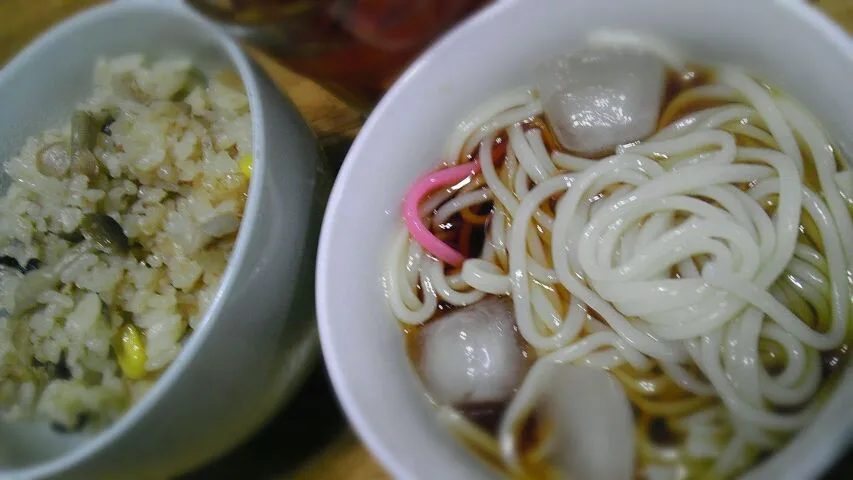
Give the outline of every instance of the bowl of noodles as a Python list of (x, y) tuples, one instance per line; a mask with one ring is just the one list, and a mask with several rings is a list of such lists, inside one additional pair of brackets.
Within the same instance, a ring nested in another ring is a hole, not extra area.
[(845, 451), (853, 422), (847, 410), (853, 398), (853, 380), (847, 367), (851, 338), (851, 272), (853, 265), (853, 174), (850, 163), (852, 103), (843, 80), (853, 75), (853, 42), (837, 25), (801, 2), (684, 2), (665, 0), (598, 2), (500, 1), (441, 39), (406, 72), (374, 111), (346, 159), (327, 208), (318, 256), (317, 305), (323, 352), (340, 401), (360, 436), (388, 470), (397, 478), (582, 478), (586, 479), (813, 478)]

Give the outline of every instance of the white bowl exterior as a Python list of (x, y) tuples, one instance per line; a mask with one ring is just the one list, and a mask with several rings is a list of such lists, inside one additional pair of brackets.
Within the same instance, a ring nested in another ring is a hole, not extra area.
[[(591, 30), (604, 27), (633, 29), (667, 37), (695, 59), (707, 62), (723, 61), (741, 65), (769, 80), (802, 101), (823, 122), (849, 155), (853, 142), (853, 46), (843, 32), (824, 17), (798, 2), (646, 0), (504, 0), (485, 10), (438, 42), (405, 73), (374, 111), (353, 146), (336, 181), (324, 222), (318, 258), (317, 308), (322, 347), (328, 370), (343, 407), (362, 439), (396, 479), (472, 479), (493, 477), (494, 473), (452, 439), (439, 424), (404, 353), (400, 330), (384, 301), (381, 277), (392, 235), (400, 225), (400, 202), (407, 187), (416, 177), (436, 166), (452, 129), (471, 109), (492, 95), (527, 82), (539, 62), (577, 47)], [(844, 447), (853, 419), (848, 406), (853, 400), (853, 378), (848, 370), (837, 392), (813, 425), (805, 429), (782, 453), (752, 472), (753, 478), (808, 478), (819, 474)]]
[(207, 71), (230, 66), (240, 73), (250, 99), (254, 129), (254, 168), (243, 225), (219, 292), (202, 326), (191, 336), (180, 356), (138, 404), (107, 430), (93, 439), (52, 433), (45, 424), (0, 424), (0, 477), (30, 479), (44, 476), (72, 478), (159, 478), (185, 470), (217, 456), (256, 430), (300, 383), (316, 356), (316, 330), (313, 318), (313, 263), (324, 197), (317, 189), (317, 169), (320, 159), (315, 136), (292, 104), (224, 33), (175, 2), (164, 4), (127, 1), (91, 10), (71, 20), (34, 42), (0, 73), (0, 88), (5, 102), (0, 112), (0, 160), (15, 155), (26, 137), (62, 123), (77, 104), (92, 93), (91, 71), (97, 57), (140, 52), (155, 58), (185, 53)]

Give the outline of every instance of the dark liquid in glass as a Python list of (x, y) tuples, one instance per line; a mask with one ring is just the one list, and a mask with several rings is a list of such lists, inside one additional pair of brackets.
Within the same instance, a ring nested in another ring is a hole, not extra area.
[(238, 36), (299, 73), (317, 82), (354, 108), (366, 113), (374, 106), (404, 68), (438, 36), (481, 6), (489, 0), (185, 0), (193, 7), (204, 14), (227, 25)]

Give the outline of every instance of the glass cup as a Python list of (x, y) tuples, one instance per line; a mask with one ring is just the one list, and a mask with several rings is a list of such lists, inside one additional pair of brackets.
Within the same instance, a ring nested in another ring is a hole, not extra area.
[(439, 35), (490, 0), (184, 0), (191, 6), (203, 14), (217, 21), (239, 38), (321, 85), (350, 106), (364, 114), (368, 113), (405, 67)]

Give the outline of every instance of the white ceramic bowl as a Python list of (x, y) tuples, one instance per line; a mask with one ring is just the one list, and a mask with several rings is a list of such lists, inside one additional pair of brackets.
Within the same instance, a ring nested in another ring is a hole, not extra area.
[[(543, 59), (575, 49), (590, 31), (601, 27), (628, 28), (667, 37), (686, 49), (696, 60), (725, 61), (745, 66), (803, 101), (850, 154), (853, 143), (853, 43), (838, 26), (804, 4), (792, 1), (576, 0), (502, 0), (448, 34), (409, 68), (375, 109), (349, 153), (331, 195), (322, 230), (317, 271), (317, 304), (321, 342), (326, 363), (341, 404), (361, 438), (396, 479), (482, 479), (495, 475), (441, 428), (405, 355), (399, 327), (387, 307), (379, 279), (394, 228), (399, 224), (401, 199), (412, 180), (436, 166), (451, 130), (473, 107), (498, 92), (530, 80), (531, 72)], [(845, 446), (853, 420), (853, 378), (849, 369), (835, 393), (815, 422), (775, 457), (750, 473), (753, 478), (809, 479), (826, 468)]]
[(44, 424), (0, 423), (0, 478), (160, 478), (191, 468), (225, 451), (261, 425), (299, 384), (317, 356), (316, 329), (313, 316), (313, 261), (324, 198), (319, 165), (319, 151), (314, 135), (292, 104), (224, 33), (176, 2), (126, 1), (92, 9), (56, 27), (29, 46), (0, 72), (0, 158), (4, 161), (17, 153), (26, 137), (52, 126), (58, 126), (92, 90), (91, 71), (97, 56), (139, 52), (155, 57), (175, 53), (186, 54), (208, 72), (231, 66), (241, 76), (250, 100), (254, 139), (254, 168), (241, 230), (217, 296), (200, 327), (193, 333), (180, 355), (141, 401), (107, 430), (92, 438), (54, 433)]

